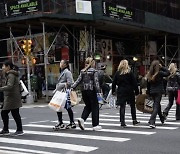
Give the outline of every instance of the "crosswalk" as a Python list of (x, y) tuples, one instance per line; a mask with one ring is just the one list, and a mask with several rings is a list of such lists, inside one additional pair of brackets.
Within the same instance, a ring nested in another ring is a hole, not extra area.
[[(147, 123), (149, 119), (150, 115), (141, 113), (142, 112), (137, 112), (137, 118), (141, 123), (137, 126), (132, 126), (131, 114), (127, 111), (126, 116), (127, 129), (120, 127), (119, 118), (119, 114), (117, 109), (113, 109), (115, 114), (112, 114), (113, 112), (100, 113), (100, 124), (103, 129), (96, 132), (92, 131), (91, 118), (88, 118), (85, 124), (85, 131), (81, 131), (78, 127), (74, 130), (65, 130), (53, 131), (52, 126), (58, 121), (50, 120), (34, 121), (27, 124), (23, 125), (25, 134), (24, 136), (15, 137), (9, 136), (0, 136), (0, 154), (7, 154), (5, 153), (12, 154), (17, 154), (15, 153), (22, 154), (58, 154), (62, 153), (66, 154), (70, 151), (73, 153), (87, 153), (99, 150), (102, 146), (95, 143), (112, 142), (121, 144), (122, 143), (130, 142), (133, 140), (133, 136), (149, 136), (154, 135), (160, 131), (174, 131), (180, 127), (180, 122), (175, 120), (175, 109), (171, 110), (168, 117), (168, 121), (163, 125), (161, 124), (159, 119), (157, 117), (157, 125), (156, 129), (150, 129)], [(14, 132), (16, 130), (11, 129), (10, 132)], [(64, 121), (64, 123), (68, 123), (70, 121)], [(60, 140), (63, 138), (65, 140)]]

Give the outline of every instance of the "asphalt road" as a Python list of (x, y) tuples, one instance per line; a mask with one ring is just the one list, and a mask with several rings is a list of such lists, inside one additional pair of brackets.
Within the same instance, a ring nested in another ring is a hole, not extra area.
[[(91, 120), (91, 116), (87, 121), (85, 125), (86, 129), (85, 131), (81, 131), (78, 127), (74, 130), (63, 130), (55, 131), (51, 128), (57, 123), (57, 118), (56, 113), (49, 109), (46, 104), (41, 105), (26, 105), (20, 110), (23, 121), (23, 126), (25, 134), (22, 136), (15, 137), (11, 135), (9, 136), (0, 136), (0, 154), (80, 154), (84, 153), (95, 154), (180, 154), (180, 148), (179, 144), (180, 138), (180, 121), (175, 121), (175, 105), (170, 111), (168, 119), (163, 126), (160, 122), (158, 117), (157, 120), (157, 125), (156, 129), (149, 128), (147, 123), (150, 115), (137, 112), (138, 119), (141, 123), (137, 126), (132, 126), (132, 122), (130, 113), (129, 106), (127, 106), (126, 111), (126, 118), (127, 128), (121, 128), (119, 121), (119, 109), (114, 108), (110, 108), (104, 105), (100, 111), (100, 125), (104, 128), (100, 131), (92, 131)], [(73, 108), (75, 114), (75, 119), (79, 118), (83, 109), (83, 105), (79, 105)], [(10, 116), (10, 132), (12, 133), (16, 130), (15, 123)], [(66, 110), (63, 114), (64, 123), (68, 123), (69, 119)], [(167, 103), (165, 99), (162, 103), (163, 109)], [(2, 127), (2, 120), (0, 123), (0, 127)]]

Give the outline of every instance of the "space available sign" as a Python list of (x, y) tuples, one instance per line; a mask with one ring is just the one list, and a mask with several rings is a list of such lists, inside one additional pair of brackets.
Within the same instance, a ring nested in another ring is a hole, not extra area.
[(103, 3), (103, 15), (106, 16), (113, 18), (119, 19), (122, 20), (134, 20), (135, 12), (133, 9), (125, 7), (115, 4), (104, 2)]
[(41, 11), (41, 1), (39, 0), (17, 0), (19, 1), (14, 1), (7, 3), (7, 8), (8, 16), (20, 15), (29, 13), (34, 12)]

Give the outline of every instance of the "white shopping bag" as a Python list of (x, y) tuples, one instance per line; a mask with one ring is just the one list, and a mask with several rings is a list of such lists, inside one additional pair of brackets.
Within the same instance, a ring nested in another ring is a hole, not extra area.
[(66, 91), (56, 91), (51, 100), (49, 104), (48, 103), (49, 108), (50, 108), (55, 111), (57, 112), (62, 111), (65, 105), (67, 99), (67, 95)]
[(21, 90), (20, 88), (21, 94), (21, 96), (25, 97), (25, 95), (26, 97), (29, 93), (25, 85), (21, 79), (20, 81), (20, 86)]

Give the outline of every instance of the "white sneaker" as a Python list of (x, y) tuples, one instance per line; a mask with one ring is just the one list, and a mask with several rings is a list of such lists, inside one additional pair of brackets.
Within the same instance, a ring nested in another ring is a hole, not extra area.
[(78, 124), (81, 130), (85, 130), (84, 124), (84, 120), (81, 118), (78, 119)]
[(98, 125), (92, 128), (94, 129), (92, 130), (97, 131), (102, 129), (102, 127)]

